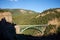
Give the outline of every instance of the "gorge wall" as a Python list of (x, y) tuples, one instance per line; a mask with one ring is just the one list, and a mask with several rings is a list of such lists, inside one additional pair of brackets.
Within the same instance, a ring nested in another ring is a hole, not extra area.
[(5, 18), (7, 22), (13, 23), (12, 22), (12, 14), (9, 12), (0, 12), (0, 22), (2, 18)]

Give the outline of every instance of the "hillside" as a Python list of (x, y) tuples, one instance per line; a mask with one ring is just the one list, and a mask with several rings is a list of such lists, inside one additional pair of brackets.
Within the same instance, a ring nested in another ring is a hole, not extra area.
[(37, 16), (32, 20), (36, 20), (33, 22), (36, 22), (36, 24), (47, 24), (48, 22), (49, 21), (56, 18), (59, 19), (60, 19), (60, 12), (59, 10), (58, 12), (59, 8), (55, 9), (50, 9), (46, 10), (41, 13), (39, 13), (41, 14)]
[(11, 15), (13, 20), (12, 19), (13, 23), (20, 25), (29, 25), (27, 24), (31, 25), (30, 24), (31, 19), (32, 19), (39, 14), (40, 13), (38, 13), (34, 11), (22, 9), (0, 9), (0, 12), (9, 12), (13, 15)]
[(16, 13), (16, 10), (15, 10), (12, 15), (13, 17), (13, 22), (20, 25), (28, 25), (29, 24), (30, 25), (31, 18), (32, 19), (36, 16), (38, 15), (37, 12), (32, 11), (28, 10), (18, 10)]
[[(57, 32), (58, 28), (60, 28), (60, 20), (59, 22), (60, 18), (60, 8), (53, 8), (55, 9), (50, 9), (43, 11), (40, 15), (36, 16), (33, 20), (32, 18), (32, 24), (35, 24), (33, 23), (38, 24), (48, 24), (48, 26), (45, 31), (44, 33), (46, 33), (44, 35), (48, 34), (55, 33)], [(60, 29), (59, 29), (59, 30), (60, 30)]]

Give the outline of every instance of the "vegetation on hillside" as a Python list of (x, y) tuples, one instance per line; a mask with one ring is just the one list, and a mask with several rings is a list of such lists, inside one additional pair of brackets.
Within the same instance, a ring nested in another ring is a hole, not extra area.
[[(56, 11), (58, 10), (52, 9), (48, 9), (50, 10), (47, 10), (41, 13), (40, 15), (46, 14), (44, 16), (40, 16), (37, 18), (33, 18), (32, 20), (32, 24), (47, 24), (48, 22), (49, 21), (53, 19), (58, 18), (59, 20), (60, 16), (60, 12)], [(49, 13), (49, 14), (46, 13), (50, 12)]]

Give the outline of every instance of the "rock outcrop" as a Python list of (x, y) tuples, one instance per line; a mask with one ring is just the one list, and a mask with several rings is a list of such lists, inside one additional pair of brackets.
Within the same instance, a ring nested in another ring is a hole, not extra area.
[(7, 22), (13, 23), (12, 22), (12, 14), (9, 12), (0, 12), (0, 20), (3, 18), (5, 18)]

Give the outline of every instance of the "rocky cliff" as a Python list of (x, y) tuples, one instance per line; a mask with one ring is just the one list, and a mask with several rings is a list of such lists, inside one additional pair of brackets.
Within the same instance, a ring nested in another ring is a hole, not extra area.
[(10, 22), (11, 24), (12, 20), (12, 14), (9, 12), (0, 12), (0, 20), (3, 18), (5, 18), (7, 22)]

